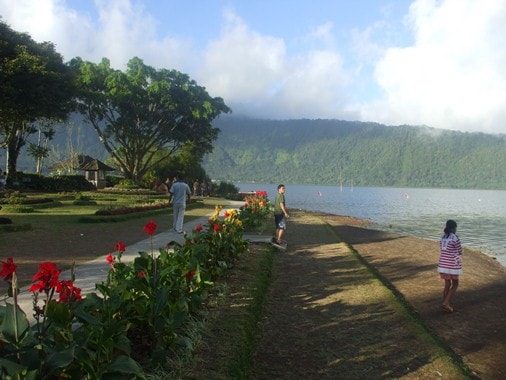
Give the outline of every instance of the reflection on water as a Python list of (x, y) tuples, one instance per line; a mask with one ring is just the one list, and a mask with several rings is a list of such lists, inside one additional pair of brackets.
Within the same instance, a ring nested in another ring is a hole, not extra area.
[[(464, 246), (479, 250), (498, 259), (506, 267), (506, 235), (504, 231), (506, 223), (506, 191), (484, 190), (422, 189), (396, 188), (350, 187), (303, 185), (287, 185), (285, 194), (288, 207), (316, 211), (322, 211), (339, 215), (346, 215), (370, 220), (372, 228), (435, 240), (439, 239), (447, 219), (455, 219), (458, 224), (458, 234)], [(275, 184), (255, 184), (235, 183), (243, 191), (266, 190), (270, 198), (272, 202), (277, 192)]]

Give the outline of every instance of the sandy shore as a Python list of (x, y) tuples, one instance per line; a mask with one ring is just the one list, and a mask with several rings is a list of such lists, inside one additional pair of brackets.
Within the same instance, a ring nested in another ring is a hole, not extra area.
[(506, 277), (505, 268), (492, 258), (480, 252), (465, 248), (463, 258), (464, 271), (455, 300), (456, 313), (451, 314), (443, 313), (440, 306), (443, 285), (436, 271), (439, 254), (438, 242), (429, 240), (368, 229), (366, 221), (348, 217), (321, 214), (341, 238), (363, 257), (410, 304), (416, 313), (447, 343), (480, 378), (487, 379), (506, 378), (506, 325), (504, 321), (506, 310)]

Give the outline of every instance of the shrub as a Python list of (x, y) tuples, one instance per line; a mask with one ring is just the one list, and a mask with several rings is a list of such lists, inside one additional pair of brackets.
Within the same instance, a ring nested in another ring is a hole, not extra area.
[(214, 190), (216, 196), (220, 197), (224, 197), (229, 199), (233, 197), (233, 195), (238, 193), (240, 189), (233, 184), (224, 181), (219, 183), (218, 187), (216, 187), (215, 192)]
[(245, 204), (241, 208), (240, 219), (243, 223), (246, 229), (256, 229), (263, 225), (266, 218), (270, 215), (271, 211), (271, 206), (266, 191), (257, 191), (252, 195), (248, 195), (244, 198)]
[(168, 207), (168, 201), (161, 201), (163, 202), (157, 201), (159, 202), (150, 203), (142, 205), (130, 207), (116, 206), (110, 206), (100, 209), (95, 212), (95, 215), (101, 216), (123, 215), (127, 214), (144, 211), (156, 210)]
[(12, 224), (12, 220), (8, 218), (4, 217), (0, 217), (0, 224), (4, 224), (2, 225), (8, 224)]
[(20, 205), (24, 203), (26, 199), (26, 195), (22, 194), (18, 191), (11, 192), (2, 202), (10, 205)]
[[(149, 358), (153, 368), (161, 367), (166, 363), (168, 354), (175, 351), (175, 346), (189, 346), (189, 341), (184, 335), (182, 328), (189, 318), (200, 306), (217, 279), (231, 267), (240, 254), (247, 250), (247, 243), (242, 239), (243, 225), (236, 210), (227, 210), (222, 218), (218, 217), (222, 208), (218, 206), (206, 225), (199, 225), (186, 237), (183, 244), (172, 242), (155, 253), (151, 239), (151, 252), (140, 252), (133, 262), (126, 264), (121, 261), (126, 246), (120, 241), (114, 247), (116, 255), (109, 254), (106, 259), (110, 266), (106, 281), (96, 285), (97, 292), (89, 294), (82, 300), (80, 289), (74, 286), (74, 274), (72, 270), (71, 280), (59, 280), (60, 271), (54, 263), (47, 262), (40, 264), (29, 291), (33, 292), (33, 306), (35, 325), (30, 326), (25, 314), (17, 303), (17, 287), (16, 268), (12, 257), (1, 263), (0, 276), (9, 283), (8, 295), (13, 297), (14, 303), (7, 302), (0, 310), (0, 375), (7, 378), (147, 378), (137, 360)], [(156, 224), (150, 220), (143, 228), (151, 238), (156, 230)]]
[(30, 213), (34, 212), (34, 208), (33, 206), (19, 205), (15, 204), (17, 205), (10, 205), (9, 207), (5, 207), (4, 210), (5, 212), (10, 213)]

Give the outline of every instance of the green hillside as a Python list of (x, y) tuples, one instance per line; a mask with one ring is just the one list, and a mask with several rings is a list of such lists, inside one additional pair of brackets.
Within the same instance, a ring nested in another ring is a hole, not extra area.
[(225, 117), (214, 123), (221, 131), (213, 152), (205, 158), (204, 166), (210, 177), (217, 180), (276, 183), (280, 182), (304, 184), (342, 184), (358, 186), (389, 186), (506, 189), (506, 136), (480, 133), (467, 133), (412, 126), (387, 126), (379, 124), (333, 120), (287, 120), (283, 121)]

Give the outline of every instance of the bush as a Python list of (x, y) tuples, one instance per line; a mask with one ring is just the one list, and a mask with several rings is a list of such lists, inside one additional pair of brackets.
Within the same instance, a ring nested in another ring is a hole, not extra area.
[(229, 199), (233, 197), (233, 195), (238, 193), (239, 192), (239, 188), (234, 185), (234, 184), (226, 182), (221, 182), (215, 190), (215, 195), (219, 197), (229, 198)]
[(85, 179), (83, 175), (67, 175), (45, 176), (41, 176), (34, 174), (25, 174), (21, 172), (17, 172), (18, 184), (17, 188), (21, 189), (45, 192), (81, 191), (86, 191), (95, 190), (95, 186)]
[(17, 205), (11, 205), (4, 208), (4, 211), (10, 213), (30, 213), (34, 212), (34, 208), (33, 206), (19, 205), (15, 204)]
[(18, 191), (16, 191), (11, 193), (2, 201), (5, 203), (11, 205), (20, 205), (24, 203), (26, 199), (26, 195), (22, 194)]
[[(129, 265), (120, 261), (125, 249), (124, 243), (118, 242), (114, 248), (118, 255), (108, 254), (110, 269), (105, 283), (96, 284), (97, 291), (81, 298), (81, 289), (74, 286), (74, 272), (70, 273), (72, 280), (59, 280), (60, 271), (53, 262), (41, 263), (29, 291), (33, 293), (33, 308), (36, 324), (31, 327), (25, 314), (16, 303), (7, 302), (0, 309), (0, 373), (7, 378), (114, 378), (147, 378), (137, 360), (149, 359), (153, 369), (166, 365), (168, 355), (174, 352), (176, 346), (190, 346), (189, 340), (184, 334), (183, 326), (201, 305), (214, 281), (233, 265), (239, 254), (246, 251), (248, 245), (242, 238), (242, 222), (238, 219), (237, 210), (227, 210), (223, 219), (217, 217), (222, 207), (218, 207), (206, 226), (198, 225), (190, 235), (186, 235), (184, 244), (170, 242), (171, 252), (168, 245), (155, 254), (151, 240), (151, 252), (141, 252)], [(17, 291), (16, 267), (12, 258), (1, 262), (0, 274), (9, 284), (8, 294), (12, 297)], [(151, 238), (157, 227), (151, 220), (143, 227)]]
[(2, 225), (8, 224), (12, 224), (12, 220), (9, 218), (4, 217), (0, 217), (0, 224), (4, 224)]
[(266, 191), (258, 191), (253, 195), (248, 195), (244, 198), (245, 202), (245, 205), (241, 207), (240, 219), (243, 223), (245, 228), (254, 230), (262, 226), (266, 218), (270, 215), (271, 211), (271, 206)]
[(123, 215), (138, 212), (148, 211), (161, 209), (167, 207), (168, 207), (168, 202), (157, 202), (136, 206), (131, 207), (111, 206), (100, 209), (95, 212), (95, 215), (100, 216), (119, 215)]

